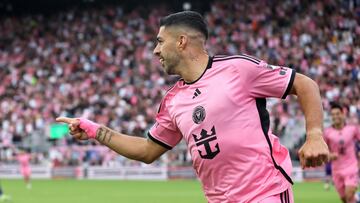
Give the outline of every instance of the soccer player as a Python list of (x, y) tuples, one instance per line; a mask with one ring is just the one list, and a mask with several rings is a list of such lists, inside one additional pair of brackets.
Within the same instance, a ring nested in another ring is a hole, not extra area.
[(155, 123), (148, 133), (148, 139), (129, 136), (83, 118), (69, 118), (63, 117), (57, 118), (57, 122), (64, 122), (69, 124), (70, 132), (76, 139), (95, 139), (123, 156), (148, 163), (152, 162), (179, 143), (181, 139), (185, 140), (192, 159), (194, 169), (201, 182), (208, 202), (260, 202), (264, 203), (285, 202), (293, 202), (292, 186), (293, 182), (290, 177), (292, 166), (288, 151), (269, 130), (269, 115), (266, 109), (266, 97), (286, 98), (288, 94), (296, 94), (305, 115), (307, 138), (299, 153), (302, 167), (315, 167), (327, 162), (329, 153), (328, 148), (322, 136), (323, 132), (323, 113), (319, 91), (317, 84), (306, 76), (295, 73), (292, 69), (267, 64), (266, 62), (247, 55), (219, 56), (209, 56), (205, 48), (208, 32), (206, 24), (202, 16), (194, 11), (184, 11), (164, 17), (160, 21), (160, 27), (157, 37), (157, 44), (154, 51), (166, 73), (182, 76), (180, 80), (166, 93), (159, 108)]
[(354, 125), (348, 125), (345, 121), (345, 117), (342, 106), (338, 104), (334, 103), (331, 107), (330, 111), (332, 119), (332, 126), (328, 128), (324, 132), (325, 140), (329, 146), (330, 152), (330, 158), (332, 161), (332, 175), (334, 184), (337, 191), (340, 197), (344, 203), (351, 203), (355, 202), (354, 197), (358, 184), (358, 169), (359, 171), (358, 163), (355, 146), (357, 140), (360, 140), (360, 134), (359, 127)]
[(26, 184), (27, 189), (31, 189), (32, 186), (31, 185), (30, 181), (31, 173), (31, 169), (30, 165), (31, 155), (26, 152), (25, 150), (21, 149), (20, 149), (17, 155), (17, 159), (20, 164), (20, 171), (23, 177)]

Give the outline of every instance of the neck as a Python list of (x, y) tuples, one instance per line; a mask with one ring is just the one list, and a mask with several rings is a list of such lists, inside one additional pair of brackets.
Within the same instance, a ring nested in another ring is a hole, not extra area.
[(345, 123), (344, 122), (340, 122), (342, 123), (335, 124), (332, 126), (336, 129), (342, 129), (344, 127)]
[(185, 82), (190, 83), (195, 81), (201, 77), (207, 67), (207, 66), (209, 62), (209, 57), (207, 53), (206, 52), (195, 55), (189, 56), (187, 61), (186, 59), (182, 65), (182, 70), (179, 75), (183, 78)]

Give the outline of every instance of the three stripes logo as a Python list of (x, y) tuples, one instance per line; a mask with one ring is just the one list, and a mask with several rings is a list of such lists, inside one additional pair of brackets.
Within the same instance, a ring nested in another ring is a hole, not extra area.
[(193, 99), (200, 95), (201, 93), (201, 92), (197, 87), (192, 98)]

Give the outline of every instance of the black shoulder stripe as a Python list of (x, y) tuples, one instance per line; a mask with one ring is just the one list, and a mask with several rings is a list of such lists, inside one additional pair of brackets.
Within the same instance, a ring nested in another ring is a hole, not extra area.
[(262, 61), (257, 58), (256, 57), (245, 54), (240, 54), (241, 56), (245, 56), (250, 58), (258, 62), (259, 62)]
[(261, 60), (260, 60), (257, 58), (253, 56), (245, 54), (240, 54), (238, 55), (218, 55), (214, 56), (214, 59), (219, 59), (234, 57), (246, 57), (253, 60), (259, 62), (259, 64)]
[(164, 143), (153, 137), (150, 133), (149, 131), (148, 134), (148, 138), (154, 142), (167, 149), (170, 150), (172, 149), (172, 147)]
[(260, 62), (257, 61), (249, 57), (243, 56), (237, 55), (239, 56), (235, 56), (224, 58), (216, 58), (216, 59), (214, 58), (213, 62), (217, 62), (222, 61), (234, 59), (242, 59), (250, 61), (258, 65), (259, 65)]
[(222, 58), (229, 57), (229, 55), (216, 55), (212, 57), (215, 59), (216, 58)]

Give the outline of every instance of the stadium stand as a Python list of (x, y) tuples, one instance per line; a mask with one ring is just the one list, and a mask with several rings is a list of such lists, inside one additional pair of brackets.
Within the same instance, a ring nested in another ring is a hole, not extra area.
[[(144, 137), (152, 122), (162, 96), (177, 78), (165, 76), (152, 52), (158, 27), (158, 18), (169, 13), (169, 6), (163, 5), (144, 8), (140, 6), (129, 10), (120, 5), (114, 6), (91, 7), (84, 9), (72, 8), (55, 12), (51, 14), (6, 15), (0, 17), (0, 116), (1, 162), (14, 162), (13, 151), (18, 146), (30, 147), (36, 155), (33, 163), (42, 163), (51, 161), (54, 165), (78, 165), (84, 163), (92, 165), (108, 165), (114, 162), (124, 165), (135, 165), (140, 164), (117, 156), (95, 142), (77, 142), (68, 137), (56, 140), (49, 138), (49, 127), (59, 115), (74, 117), (84, 116), (117, 130)], [(360, 13), (360, 1), (263, 1), (257, 0), (244, 4), (243, 1), (223, 0), (213, 2), (205, 15), (210, 28), (210, 35), (207, 46), (211, 54), (231, 54), (246, 53), (280, 66), (288, 66), (314, 79), (320, 86), (324, 106), (327, 110), (331, 101), (338, 101), (348, 107), (349, 123), (359, 123), (360, 119)], [(290, 149), (295, 160), (300, 141), (304, 138), (304, 122), (299, 107), (292, 97), (285, 101), (269, 100), (268, 108), (273, 116), (272, 129)], [(183, 142), (179, 147), (168, 153), (166, 162), (175, 165), (189, 165), (191, 163)]]

